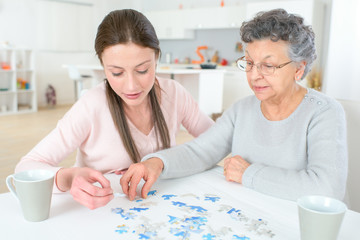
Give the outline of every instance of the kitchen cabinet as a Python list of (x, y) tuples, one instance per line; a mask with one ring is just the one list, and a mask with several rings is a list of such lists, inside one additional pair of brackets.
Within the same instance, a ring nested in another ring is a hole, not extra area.
[[(313, 15), (315, 15), (314, 11), (315, 5), (322, 4), (318, 1), (314, 0), (294, 0), (288, 1), (278, 0), (276, 1), (264, 1), (248, 2), (246, 5), (246, 19), (250, 19), (254, 17), (258, 12), (262, 11), (266, 11), (278, 8), (284, 8), (287, 12), (291, 13), (298, 14), (304, 18), (307, 24), (313, 24)], [(320, 13), (316, 11), (316, 15), (319, 15)]]
[(234, 69), (229, 68), (226, 72), (224, 77), (223, 102), (223, 109), (225, 110), (227, 109), (233, 104), (239, 100), (250, 95), (254, 94), (250, 87), (249, 88), (248, 82), (246, 77), (246, 73), (234, 67), (232, 68)]
[(194, 29), (212, 29), (235, 28), (239, 28), (243, 20), (244, 20), (245, 10), (244, 6), (232, 6), (230, 7), (197, 8), (162, 11), (151, 11), (145, 13), (146, 17), (151, 21), (157, 33), (159, 39), (189, 39), (194, 38)]
[(65, 52), (93, 51), (94, 38), (96, 34), (95, 27), (99, 24), (94, 22), (95, 17), (94, 14), (95, 12), (94, 5), (89, 1), (81, 3), (77, 1), (62, 1), (58, 0), (56, 1), (37, 1), (37, 17), (36, 26), (39, 31), (37, 31), (37, 45), (40, 50)]
[(9, 48), (0, 48), (0, 62), (1, 66), (0, 71), (0, 115), (30, 112), (37, 111), (36, 90), (36, 84), (34, 76), (34, 71), (33, 52), (31, 49)]
[(146, 16), (153, 25), (156, 31), (158, 39), (189, 39), (194, 38), (194, 34), (193, 30), (187, 28), (190, 24), (190, 17), (187, 11), (177, 10), (170, 10), (168, 11), (157, 11), (149, 12), (145, 13)]
[(173, 79), (177, 81), (186, 88), (193, 97), (198, 104), (200, 109), (205, 113), (210, 116), (214, 113), (221, 113), (223, 109), (223, 91), (225, 70), (219, 69), (203, 70), (205, 69), (175, 69), (177, 68), (162, 69), (160, 68), (157, 72), (157, 76), (167, 78)]
[(251, 19), (255, 14), (261, 11), (265, 11), (277, 8), (283, 8), (289, 12), (303, 16), (308, 24), (315, 24), (320, 21), (322, 21), (324, 8), (324, 4), (319, 1), (313, 0), (297, 0), (287, 1), (279, 0), (271, 1), (273, 0), (264, 1), (248, 1), (242, 4), (230, 6), (219, 7), (197, 8), (156, 11), (145, 12), (145, 14), (152, 23), (155, 28), (159, 39), (189, 39), (194, 38), (194, 30), (201, 29), (219, 29), (234, 28), (239, 29), (243, 21)]
[(198, 69), (196, 65), (164, 64), (165, 65), (160, 65), (157, 71), (157, 76), (174, 79), (184, 86), (198, 103), (201, 110), (210, 115), (213, 113), (220, 113), (227, 109), (234, 103), (242, 98), (253, 95), (253, 92), (248, 85), (246, 73), (239, 70), (237, 67), (231, 66), (224, 67), (220, 65), (217, 69), (209, 70)]
[(235, 28), (239, 28), (244, 20), (245, 12), (245, 6), (232, 6), (230, 7), (203, 8), (197, 9), (191, 9), (187, 10), (192, 17), (192, 21), (189, 26), (189, 28), (194, 29), (216, 29)]

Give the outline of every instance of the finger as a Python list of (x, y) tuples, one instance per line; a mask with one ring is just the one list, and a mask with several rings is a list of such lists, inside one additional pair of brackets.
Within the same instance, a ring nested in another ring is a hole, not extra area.
[(113, 193), (113, 191), (110, 186), (108, 187), (100, 187), (93, 185), (93, 184), (82, 177), (76, 177), (73, 181), (73, 185), (72, 187), (78, 188), (92, 196), (105, 196), (109, 195)]
[(109, 202), (114, 198), (114, 195), (113, 194), (109, 195), (100, 197), (91, 197), (89, 201), (87, 201), (85, 206), (92, 210), (97, 208), (105, 206)]
[(225, 176), (226, 181), (230, 181), (229, 175), (227, 173)]
[(125, 174), (127, 172), (127, 168), (126, 170), (122, 170), (118, 173), (121, 175)]
[(224, 168), (227, 168), (229, 165), (231, 161), (231, 156), (230, 158), (226, 158), (224, 161)]
[(76, 201), (90, 209), (96, 209), (96, 208), (104, 206), (114, 198), (115, 197), (111, 194), (112, 195), (102, 196), (92, 196), (87, 193), (88, 192), (81, 191), (81, 189), (76, 189), (75, 191), (71, 191), (71, 193)]
[(136, 191), (137, 187), (140, 182), (142, 178), (142, 176), (140, 175), (133, 175), (130, 181), (129, 190), (129, 195), (128, 193), (129, 198), (131, 201), (135, 199), (136, 195)]
[(129, 191), (129, 188), (130, 176), (129, 172), (125, 174), (121, 177), (120, 182), (121, 187), (123, 192), (124, 192), (124, 194), (128, 195)]
[(229, 181), (234, 182), (236, 182), (241, 184), (242, 182), (242, 172), (233, 170), (234, 171), (230, 171), (228, 175), (228, 177)]
[(147, 198), (147, 195), (155, 181), (156, 181), (156, 178), (149, 178), (144, 184), (141, 191), (142, 198)]
[(125, 169), (117, 170), (116, 169), (115, 174), (120, 175), (122, 175), (126, 173), (128, 169), (127, 168)]
[(93, 182), (99, 182), (102, 187), (105, 188), (110, 188), (111, 186), (110, 181), (100, 172), (96, 171), (96, 172), (91, 173), (90, 179), (91, 178)]

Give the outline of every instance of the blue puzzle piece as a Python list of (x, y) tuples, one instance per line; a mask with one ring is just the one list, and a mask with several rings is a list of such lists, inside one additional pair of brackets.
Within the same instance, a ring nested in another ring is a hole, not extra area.
[(126, 213), (121, 215), (125, 220), (133, 219), (137, 216), (134, 214), (130, 213)]
[(128, 210), (131, 210), (139, 212), (144, 211), (150, 209), (148, 208), (141, 208), (135, 207)]
[(202, 236), (203, 239), (206, 240), (214, 240), (216, 236), (215, 235), (211, 235), (210, 233), (207, 234)]
[(234, 212), (234, 213), (238, 213), (241, 211), (239, 210), (235, 210), (237, 209), (233, 208), (226, 213), (231, 214)]
[(150, 237), (144, 234), (139, 234), (138, 237), (139, 235), (139, 239), (150, 239)]
[(117, 232), (120, 234), (128, 232), (129, 227), (124, 226), (126, 225), (120, 225), (122, 226), (118, 226), (118, 229), (114, 231)]
[(170, 198), (175, 197), (178, 195), (169, 194), (167, 195), (162, 195), (163, 199), (166, 200), (170, 200)]
[(184, 222), (185, 220), (185, 222), (189, 221), (193, 221), (198, 223), (202, 223), (207, 222), (207, 218), (205, 217), (201, 217), (197, 216), (195, 217), (185, 218)]
[(176, 201), (177, 202), (173, 201), (172, 200), (172, 204), (175, 206), (177, 206), (182, 207), (187, 205), (185, 203)]
[(179, 222), (180, 219), (176, 217), (169, 215), (168, 215), (170, 219), (168, 222), (172, 224), (178, 222)]
[(207, 198), (206, 196), (204, 200), (206, 201), (210, 201), (215, 202), (220, 200), (220, 197), (211, 197), (207, 196)]
[(157, 191), (158, 190), (151, 190), (153, 191), (149, 191), (147, 195), (150, 196), (150, 195), (155, 196)]
[(189, 206), (191, 210), (196, 210), (197, 212), (201, 212), (201, 213), (205, 211), (208, 211), (200, 206)]
[(121, 208), (113, 208), (111, 211), (116, 214), (120, 214), (120, 215), (125, 211)]
[(139, 234), (139, 236), (140, 238), (138, 239), (152, 239), (150, 238), (157, 235), (156, 232), (150, 232), (152, 231), (148, 232), (148, 231), (142, 234)]
[(234, 234), (232, 239), (237, 240), (249, 240), (251, 239), (245, 236), (240, 237), (240, 236), (235, 235)]
[(191, 235), (187, 232), (184, 231), (180, 231), (175, 234), (173, 235), (177, 236), (181, 236), (183, 240), (184, 239), (187, 237), (191, 237), (188, 235)]

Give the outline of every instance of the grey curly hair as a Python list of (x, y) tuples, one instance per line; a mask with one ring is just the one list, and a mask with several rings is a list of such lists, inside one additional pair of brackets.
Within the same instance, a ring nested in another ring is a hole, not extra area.
[(288, 50), (289, 57), (293, 62), (298, 63), (302, 61), (306, 62), (304, 73), (302, 79), (305, 77), (310, 70), (316, 57), (315, 39), (315, 35), (311, 27), (304, 24), (304, 19), (298, 15), (290, 14), (283, 9), (276, 9), (265, 12), (259, 12), (252, 20), (244, 22), (243, 23), (240, 29), (240, 34), (244, 47), (255, 40), (269, 39), (275, 42), (279, 40), (285, 41), (289, 43), (289, 52)]

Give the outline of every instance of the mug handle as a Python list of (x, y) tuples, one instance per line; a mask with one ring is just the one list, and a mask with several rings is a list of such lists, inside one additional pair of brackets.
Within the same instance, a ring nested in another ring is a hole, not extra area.
[(17, 200), (19, 200), (15, 189), (13, 183), (12, 179), (15, 177), (13, 175), (9, 175), (6, 179), (6, 184), (11, 193), (14, 195)]

